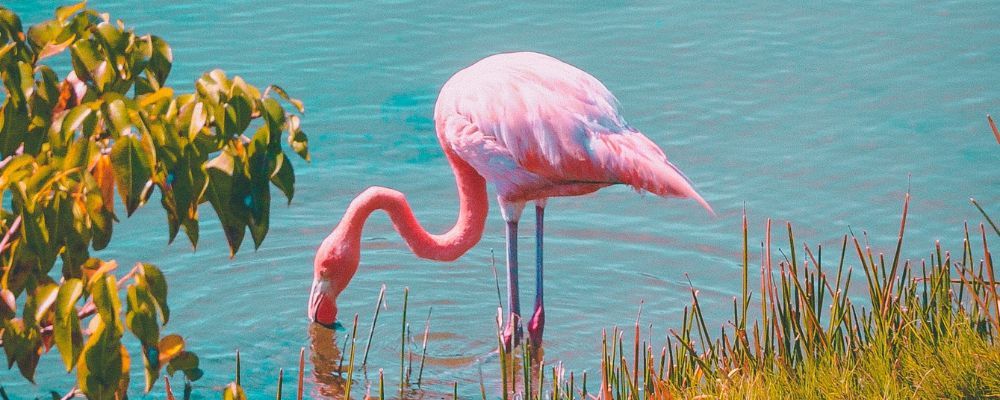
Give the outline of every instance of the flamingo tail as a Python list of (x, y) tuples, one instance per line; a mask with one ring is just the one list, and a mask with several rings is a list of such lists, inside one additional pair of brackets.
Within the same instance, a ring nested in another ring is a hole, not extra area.
[(695, 200), (711, 214), (715, 215), (714, 211), (707, 201), (695, 190), (692, 183), (678, 168), (668, 161), (661, 149), (638, 131), (625, 131), (620, 133), (600, 135), (592, 143), (591, 148), (601, 161), (605, 169), (614, 180), (631, 186), (639, 191), (647, 191), (663, 197), (689, 198)]

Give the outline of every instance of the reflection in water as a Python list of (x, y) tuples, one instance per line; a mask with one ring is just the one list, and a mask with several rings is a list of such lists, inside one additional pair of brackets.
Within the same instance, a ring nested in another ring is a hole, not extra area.
[[(554, 367), (557, 374), (561, 375), (561, 366), (546, 365), (544, 346), (537, 346), (523, 343), (511, 351), (503, 354), (506, 360), (496, 360), (496, 366), (500, 367), (503, 375), (501, 390), (507, 392), (509, 398), (533, 398), (540, 397), (551, 385), (550, 377), (544, 376), (546, 370), (552, 371)], [(529, 386), (531, 391), (530, 395), (525, 396), (525, 390)], [(529, 383), (525, 384), (525, 379), (529, 379)], [(493, 353), (499, 357), (499, 354)]]
[[(346, 399), (345, 392), (349, 367), (349, 355), (343, 353), (337, 342), (337, 331), (326, 328), (316, 324), (310, 324), (308, 330), (310, 341), (309, 359), (312, 364), (312, 376), (314, 383), (311, 398)], [(526, 365), (530, 368), (527, 374), (532, 392), (536, 394), (540, 387), (539, 382), (547, 381), (549, 377), (542, 377), (546, 370), (551, 370), (554, 366), (550, 365), (543, 368), (545, 357), (544, 347), (524, 344), (515, 348), (513, 352), (505, 352), (506, 359), (504, 373), (506, 377), (507, 387), (500, 390), (506, 390), (512, 398), (523, 397)], [(391, 382), (391, 377), (384, 383), (386, 398), (417, 399), (450, 399), (454, 397), (452, 392), (429, 391), (416, 385), (414, 381), (417, 371), (413, 370), (410, 379), (411, 384), (407, 386), (400, 397), (398, 382)], [(450, 368), (474, 368), (477, 363), (480, 371), (501, 367), (499, 355), (495, 350), (482, 361), (479, 357), (469, 356), (436, 358), (428, 356), (426, 361), (435, 360), (435, 364), (446, 366)], [(351, 387), (352, 398), (378, 398), (379, 376), (376, 371), (370, 376), (356, 364)], [(409, 369), (418, 368), (420, 354), (410, 353)], [(432, 379), (424, 379), (436, 387), (450, 387), (455, 384)], [(344, 346), (348, 346), (349, 334), (343, 334)], [(363, 351), (363, 343), (356, 343), (358, 347), (355, 351)], [(436, 337), (447, 337), (449, 334), (431, 334)], [(482, 391), (487, 391), (486, 387), (480, 386)]]
[(340, 374), (341, 352), (336, 343), (336, 331), (323, 327), (318, 324), (309, 324), (310, 350), (309, 360), (312, 364), (313, 378), (315, 382), (312, 398), (342, 398), (344, 393), (345, 378)]
[[(337, 331), (326, 328), (316, 324), (309, 324), (310, 350), (309, 358), (312, 365), (314, 383), (311, 398), (344, 399), (349, 368), (349, 355), (343, 353), (337, 343)], [(375, 370), (369, 378), (368, 372), (355, 365), (351, 387), (352, 398), (378, 398), (379, 375)], [(386, 398), (417, 399), (446, 399), (455, 397), (451, 392), (434, 392), (412, 385), (407, 386), (399, 398), (398, 383), (384, 382)], [(415, 379), (414, 362), (419, 362), (419, 354), (410, 353), (408, 369), (413, 373), (408, 374), (411, 382)], [(358, 352), (363, 351), (363, 344), (358, 341), (355, 356), (361, 358)], [(347, 346), (349, 335), (345, 334), (343, 346)]]

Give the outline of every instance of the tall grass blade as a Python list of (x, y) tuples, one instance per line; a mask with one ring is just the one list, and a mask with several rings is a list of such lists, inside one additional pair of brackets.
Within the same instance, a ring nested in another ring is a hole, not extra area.
[(424, 368), (427, 351), (427, 342), (429, 334), (429, 326), (431, 314), (433, 307), (429, 307), (427, 318), (426, 320), (424, 333), (422, 341), (420, 362), (417, 383), (417, 385), (420, 386), (422, 381), (422, 375)]
[[(167, 400), (176, 400), (171, 387), (169, 377), (165, 375), (164, 378), (165, 392)], [(4, 400), (9, 400), (4, 392), (2, 387), (0, 387), (0, 397)]]
[(996, 234), (1000, 237), (1000, 230), (990, 217), (980, 205), (974, 198), (969, 198), (972, 203), (984, 217), (993, 229)]
[(406, 340), (407, 322), (406, 322), (408, 302), (408, 295), (409, 291), (408, 287), (404, 287), (404, 295), (402, 317), (401, 337), (400, 344), (401, 342), (400, 357), (400, 379), (399, 394), (402, 398), (406, 384), (405, 373)]
[(305, 356), (304, 358), (305, 351), (305, 347), (301, 347), (300, 350), (298, 369), (297, 378), (297, 393), (296, 400), (303, 400), (304, 382)]
[(362, 369), (366, 371), (367, 361), (368, 356), (380, 311), (382, 307), (385, 293), (386, 289), (386, 285), (382, 284), (379, 295), (374, 314), (373, 318), (362, 361)]
[(384, 400), (385, 399), (384, 378), (384, 373), (382, 368), (380, 368), (379, 371), (379, 398), (380, 400)]
[(351, 388), (353, 383), (353, 379), (355, 360), (356, 339), (358, 320), (358, 314), (355, 314), (353, 321), (353, 325), (350, 342), (351, 342), (349, 356), (348, 367), (348, 372), (344, 392), (345, 400), (350, 400), (351, 396)]
[(990, 115), (987, 115), (988, 122), (991, 129), (998, 143), (999, 145), (1000, 143), (1000, 129), (999, 131), (996, 124)]
[(241, 386), (241, 364), (240, 353), (239, 349), (236, 349), (236, 361), (235, 378), (235, 382), (237, 386)]
[(276, 400), (281, 400), (282, 396), (283, 382), (283, 368), (279, 368), (279, 372), (277, 386), (276, 396)]

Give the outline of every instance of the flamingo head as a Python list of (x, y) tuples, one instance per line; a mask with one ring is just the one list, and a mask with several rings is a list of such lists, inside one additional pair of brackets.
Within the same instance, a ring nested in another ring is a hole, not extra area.
[(339, 229), (322, 243), (316, 255), (314, 263), (314, 278), (309, 299), (308, 310), (308, 316), (311, 321), (328, 328), (342, 330), (342, 326), (337, 321), (338, 312), (337, 297), (347, 286), (357, 270), (360, 256), (357, 242), (343, 240)]
[(318, 276), (314, 278), (309, 301), (308, 315), (311, 321), (330, 329), (336, 329), (338, 325), (337, 319), (338, 309), (336, 303), (336, 294), (333, 293), (331, 283), (323, 277)]

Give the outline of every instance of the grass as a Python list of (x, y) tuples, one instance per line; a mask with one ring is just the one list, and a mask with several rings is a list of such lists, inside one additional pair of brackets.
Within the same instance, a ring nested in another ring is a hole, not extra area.
[[(1000, 234), (990, 218), (973, 199), (992, 230), (981, 224), (971, 231), (966, 225), (963, 247), (955, 256), (936, 245), (927, 261), (902, 261), (900, 256), (909, 202), (907, 194), (894, 255), (874, 254), (866, 236), (845, 235), (839, 250), (840, 257), (832, 264), (822, 262), (822, 248), (797, 247), (791, 225), (787, 225), (789, 257), (782, 257), (776, 264), (772, 258), (770, 220), (766, 226), (757, 299), (749, 286), (749, 250), (745, 215), (743, 229), (743, 296), (734, 299), (732, 319), (718, 331), (709, 330), (694, 289), (679, 330), (671, 330), (668, 344), (657, 353), (641, 336), (637, 317), (631, 348), (625, 345), (626, 330), (615, 329), (604, 340), (601, 368), (601, 383), (595, 389), (598, 398), (632, 399), (711, 398), (1000, 398), (1000, 345), (997, 340), (1000, 329), (1000, 298), (987, 234)], [(552, 387), (539, 391), (524, 390), (525, 398), (579, 399), (589, 397), (554, 367)], [(845, 266), (850, 259), (859, 264), (868, 297), (859, 302), (848, 296), (854, 270)]]
[[(652, 338), (642, 336), (641, 305), (634, 326), (604, 332), (598, 372), (578, 375), (536, 357), (530, 342), (508, 351), (502, 344), (500, 317), (497, 326), (499, 393), (488, 393), (484, 383), (479, 383), (480, 398), (569, 400), (573, 399), (776, 398), (812, 399), (903, 398), (1000, 398), (1000, 289), (988, 241), (1000, 239), (1000, 231), (980, 204), (971, 200), (985, 220), (977, 226), (965, 226), (962, 248), (953, 253), (936, 244), (926, 260), (913, 261), (901, 259), (910, 195), (905, 196), (898, 237), (892, 254), (875, 253), (866, 235), (845, 234), (831, 263), (821, 248), (797, 243), (791, 224), (786, 225), (788, 256), (780, 249), (774, 255), (771, 220), (766, 223), (761, 251), (760, 282), (750, 282), (750, 251), (747, 218), (743, 216), (742, 295), (733, 299), (731, 318), (719, 329), (709, 329), (696, 289), (691, 288), (691, 300), (677, 329), (671, 329), (666, 344), (654, 350)], [(429, 311), (421, 347), (412, 336), (406, 320), (408, 290), (404, 290), (398, 396), (418, 398), (430, 321)], [(377, 382), (363, 381), (364, 387), (356, 386), (355, 363), (358, 315), (343, 348), (341, 366), (344, 398), (388, 398), (383, 369), (379, 369)], [(237, 353), (235, 381), (225, 388), (224, 399), (245, 399), (239, 383), (239, 357)], [(384, 287), (379, 297), (360, 368), (367, 369), (365, 360), (385, 294)], [(297, 399), (303, 398), (304, 349), (300, 354)], [(414, 358), (419, 360), (416, 388), (411, 378)], [(283, 371), (279, 371), (276, 398), (281, 399)], [(449, 389), (457, 398), (458, 386), (455, 382)], [(167, 399), (174, 399), (167, 381)], [(190, 385), (185, 385), (185, 399), (190, 393)]]

